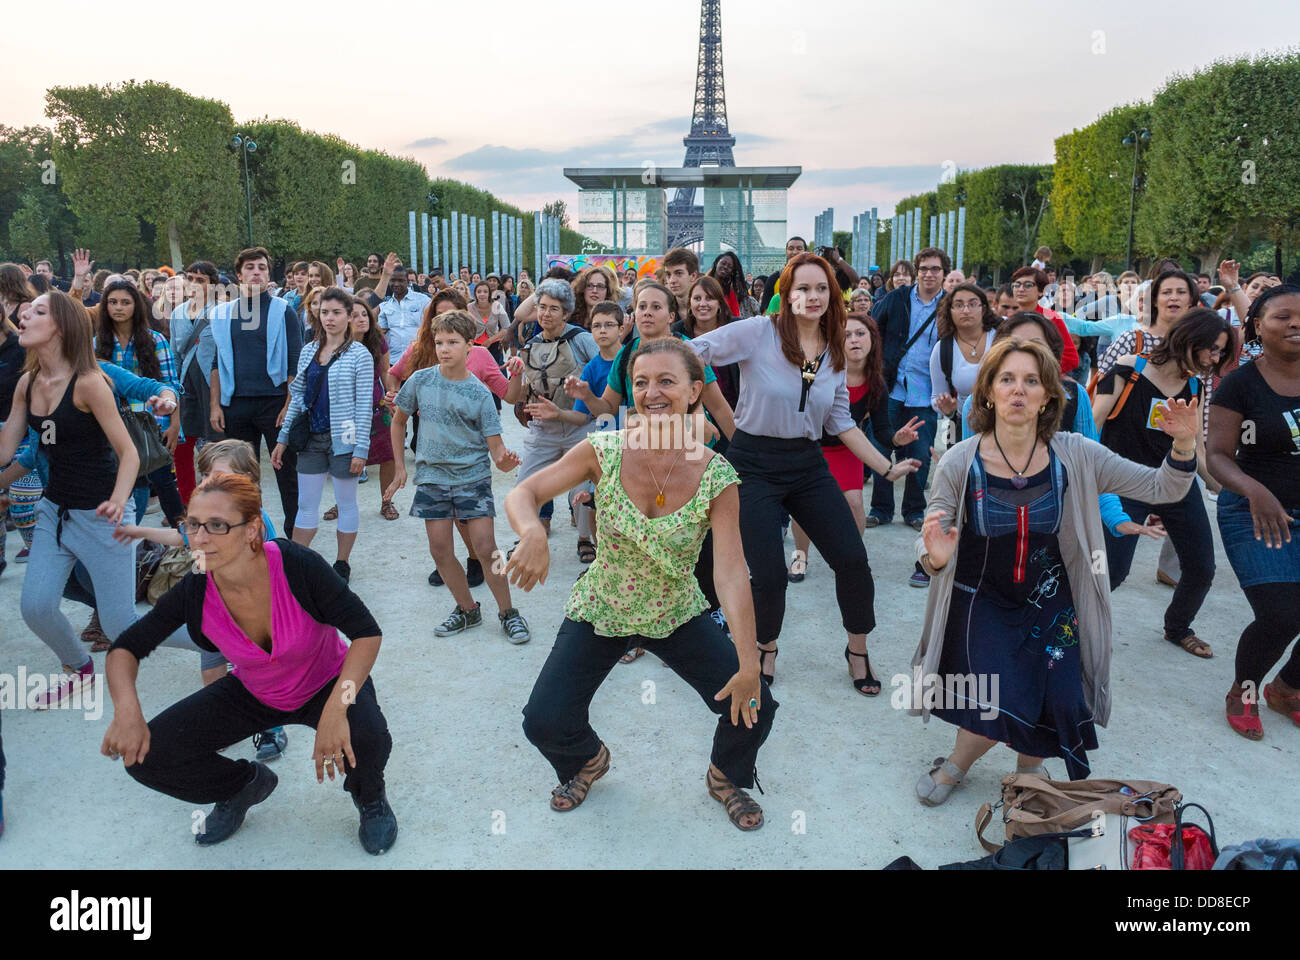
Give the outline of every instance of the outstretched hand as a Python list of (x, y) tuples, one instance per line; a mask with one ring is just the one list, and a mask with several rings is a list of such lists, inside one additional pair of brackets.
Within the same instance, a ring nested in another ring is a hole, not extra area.
[(1183, 440), (1194, 440), (1199, 435), (1201, 428), (1199, 397), (1194, 397), (1190, 402), (1179, 399), (1166, 400), (1160, 404), (1161, 416), (1159, 420), (1160, 429), (1176, 441)]
[(961, 532), (955, 523), (945, 532), (942, 521), (949, 515), (943, 511), (931, 511), (924, 519), (921, 534), (931, 566), (936, 569), (946, 566), (955, 552)]
[[(908, 423), (898, 429), (893, 437), (895, 446), (902, 447), (916, 441), (919, 437), (918, 428), (923, 425), (923, 421), (918, 417), (913, 417)], [(954, 410), (955, 408), (955, 398), (954, 400)]]

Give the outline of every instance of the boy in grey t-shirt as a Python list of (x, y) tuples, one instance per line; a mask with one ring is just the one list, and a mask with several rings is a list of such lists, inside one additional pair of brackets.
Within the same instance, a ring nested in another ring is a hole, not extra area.
[[(502, 444), (500, 422), (490, 391), (466, 368), (467, 359), (478, 325), (463, 311), (450, 311), (432, 319), (435, 347), (440, 365), (415, 372), (397, 394), (391, 430), (398, 451), (403, 448), (408, 417), (418, 413), (420, 418), (416, 447), (415, 495), (410, 515), (424, 519), (431, 552), (438, 572), (458, 603), (456, 609), (435, 631), (436, 636), (450, 636), (482, 624), (481, 608), (472, 598), (465, 572), (454, 554), (453, 523), (459, 519), (477, 557), (493, 559), (484, 572), (486, 582), (498, 604), (501, 625), (511, 644), (527, 643), (530, 638), (527, 624), (512, 604), (508, 582), (503, 574), (494, 534), (495, 511), (491, 482), (491, 462), (504, 472), (518, 467), (520, 458)], [(388, 500), (407, 483), (404, 459), (397, 458), (395, 478), (384, 496)]]

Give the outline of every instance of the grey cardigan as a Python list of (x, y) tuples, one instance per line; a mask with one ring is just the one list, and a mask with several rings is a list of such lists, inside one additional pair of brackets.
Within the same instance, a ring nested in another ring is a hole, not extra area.
[[(1081, 666), (1085, 699), (1097, 722), (1104, 727), (1109, 719), (1111, 700), (1109, 677), (1112, 627), (1105, 533), (1097, 506), (1100, 495), (1107, 492), (1152, 504), (1176, 502), (1186, 495), (1196, 477), (1195, 471), (1181, 471), (1165, 461), (1157, 468), (1148, 468), (1124, 459), (1098, 443), (1073, 433), (1061, 432), (1052, 437), (1051, 448), (1063, 465), (1068, 478), (1058, 539), (1079, 622)], [(945, 531), (963, 524), (968, 477), (981, 438), (978, 434), (948, 449), (934, 473), (928, 511), (943, 511), (953, 521), (945, 521)], [(911, 663), (925, 679), (938, 674), (957, 560), (956, 550), (948, 563), (931, 578), (921, 639)], [(928, 722), (929, 714), (923, 703), (908, 711)], [(926, 553), (923, 537), (917, 536), (915, 553), (918, 560)]]

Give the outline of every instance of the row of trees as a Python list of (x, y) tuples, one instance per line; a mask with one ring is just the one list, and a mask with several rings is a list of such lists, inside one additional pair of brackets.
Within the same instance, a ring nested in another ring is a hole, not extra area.
[[(1122, 141), (1135, 133), (1141, 146), (1134, 223), (1134, 259), (1169, 256), (1209, 271), (1225, 256), (1233, 256), (1254, 269), (1294, 269), (1300, 212), (1300, 55), (1294, 53), (1220, 62), (1194, 74), (1173, 76), (1148, 102), (1123, 105), (1056, 140), (1054, 165), (1005, 165), (959, 172), (934, 190), (898, 201), (897, 211), (921, 207), (925, 237), (930, 215), (967, 206), (965, 257), (968, 270), (998, 278), (1007, 269), (1027, 262), (1039, 244), (1051, 246), (1057, 263), (1073, 263), (1079, 271), (1123, 267), (1127, 248), (1135, 147)], [(887, 223), (877, 247), (888, 257)]]
[[(532, 215), (502, 202), (489, 193), (453, 180), (432, 180), (418, 162), (358, 147), (337, 137), (305, 131), (291, 121), (267, 119), (236, 125), (226, 104), (197, 97), (165, 84), (129, 82), (118, 86), (53, 88), (47, 92), (47, 114), (53, 127), (0, 128), (0, 259), (51, 260), (66, 274), (74, 247), (88, 246), (102, 265), (172, 264), (175, 268), (200, 257), (225, 265), (249, 239), (241, 151), (231, 145), (236, 134), (256, 142), (257, 150), (247, 153), (254, 241), (284, 259), (342, 256), (360, 262), (370, 251), (409, 250), (408, 210), (444, 216), (453, 210), (490, 219), (492, 209), (524, 218), (524, 263), (533, 260)], [(563, 253), (581, 253), (583, 237), (565, 229), (560, 240)]]

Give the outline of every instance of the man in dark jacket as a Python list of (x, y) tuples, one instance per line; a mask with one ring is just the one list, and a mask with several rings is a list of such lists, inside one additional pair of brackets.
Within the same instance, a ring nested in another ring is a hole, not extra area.
[[(943, 294), (943, 280), (952, 268), (947, 253), (937, 248), (924, 248), (915, 257), (917, 281), (914, 285), (896, 287), (875, 304), (871, 312), (880, 330), (883, 366), (891, 425), (896, 430), (914, 418), (921, 419), (918, 439), (898, 452), (899, 458), (915, 458), (921, 461), (921, 469), (906, 478), (902, 507), (903, 519), (919, 531), (924, 519), (926, 504), (924, 493), (930, 462), (930, 448), (934, 441), (937, 415), (931, 405), (930, 355), (937, 339), (935, 318), (939, 301)], [(892, 521), (894, 510), (894, 486), (877, 476), (867, 523), (869, 527)], [(925, 587), (929, 579), (918, 566), (910, 581), (914, 586)]]

